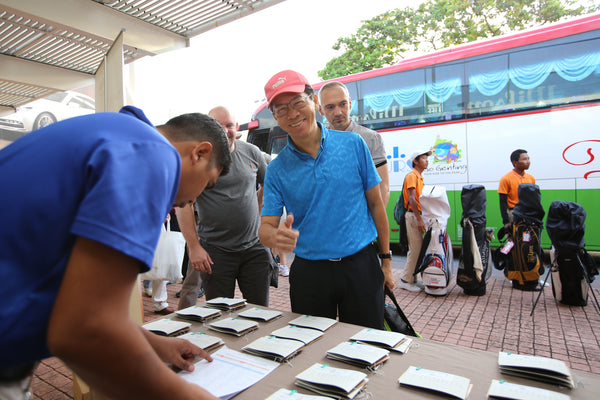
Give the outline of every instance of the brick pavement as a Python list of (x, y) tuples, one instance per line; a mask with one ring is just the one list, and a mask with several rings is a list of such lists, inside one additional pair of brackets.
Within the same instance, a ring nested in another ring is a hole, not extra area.
[[(553, 297), (551, 288), (545, 289), (532, 317), (528, 316), (538, 293), (513, 290), (509, 282), (496, 271), (487, 284), (487, 294), (481, 297), (466, 296), (454, 282), (450, 286), (448, 296), (437, 297), (395, 289), (395, 294), (404, 311), (415, 328), (424, 338), (494, 352), (502, 350), (551, 357), (565, 361), (573, 369), (600, 374), (600, 315), (590, 299), (587, 307), (571, 307), (558, 304)], [(37, 370), (33, 384), (34, 398), (48, 400), (73, 399), (73, 392), (70, 371), (55, 357), (42, 362)], [(270, 288), (270, 307), (290, 312), (288, 278), (279, 277), (279, 288)], [(145, 322), (161, 317), (153, 313), (151, 298), (143, 296)], [(172, 307), (177, 307), (176, 291), (180, 290), (181, 283), (168, 285), (169, 302)], [(596, 281), (593, 288), (596, 295), (600, 300), (600, 291)], [(399, 280), (400, 269), (395, 266), (394, 273)], [(239, 291), (235, 297), (242, 297)], [(203, 297), (198, 304), (204, 303)]]

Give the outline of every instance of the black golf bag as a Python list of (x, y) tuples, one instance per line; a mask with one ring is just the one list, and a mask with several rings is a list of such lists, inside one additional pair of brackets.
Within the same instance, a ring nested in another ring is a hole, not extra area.
[(492, 230), (486, 230), (486, 198), (485, 187), (482, 185), (466, 185), (462, 187), (461, 200), (463, 210), (461, 224), (463, 228), (462, 239), (462, 252), (457, 273), (457, 283), (464, 291), (466, 295), (483, 296), (486, 292), (486, 281), (491, 274), (490, 257), (491, 259), (490, 244), (492, 236)]
[(514, 246), (510, 252), (511, 260), (504, 269), (505, 276), (512, 281), (514, 288), (522, 290), (537, 290), (539, 278), (544, 272), (541, 244), (541, 231), (543, 227), (543, 218), (545, 213), (541, 205), (541, 194), (538, 185), (525, 183), (520, 185), (518, 189), (519, 201), (513, 210), (513, 219), (511, 236)]
[(585, 243), (584, 239), (586, 212), (581, 205), (568, 201), (553, 201), (548, 212), (547, 223), (547, 231), (553, 246), (551, 254), (551, 274), (553, 294), (556, 299), (563, 304), (579, 306), (587, 305), (589, 285), (598, 273), (594, 260), (584, 249)]

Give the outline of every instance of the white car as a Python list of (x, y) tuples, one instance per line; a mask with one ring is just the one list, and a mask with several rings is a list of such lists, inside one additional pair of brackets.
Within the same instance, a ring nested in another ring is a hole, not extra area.
[(95, 111), (95, 103), (93, 98), (80, 93), (70, 91), (54, 93), (45, 97), (31, 102), (17, 108), (17, 112), (12, 114), (0, 117), (0, 129), (26, 133), (46, 126), (57, 121), (77, 116), (94, 113)]

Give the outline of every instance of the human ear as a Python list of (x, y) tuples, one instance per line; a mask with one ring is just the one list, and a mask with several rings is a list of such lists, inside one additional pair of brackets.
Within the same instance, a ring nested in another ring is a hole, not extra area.
[(200, 142), (195, 145), (193, 149), (193, 162), (196, 163), (203, 159), (210, 161), (211, 155), (213, 149), (213, 145), (209, 142)]

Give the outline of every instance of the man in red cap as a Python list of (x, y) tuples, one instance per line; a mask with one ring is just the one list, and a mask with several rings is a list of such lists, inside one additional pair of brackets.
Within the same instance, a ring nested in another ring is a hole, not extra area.
[[(305, 77), (294, 71), (287, 70), (274, 75), (265, 86), (265, 92), (270, 109), (281, 128), (288, 133), (288, 144), (268, 166), (265, 181), (263, 210), (259, 236), (264, 245), (285, 253), (294, 251), (296, 255), (290, 270), (290, 297), (293, 312), (334, 318), (339, 317), (340, 321), (381, 329), (383, 325), (384, 298), (383, 287), (394, 288), (394, 282), (391, 267), (388, 222), (379, 187), (381, 181), (365, 142), (356, 134), (326, 129), (316, 118), (317, 97)], [(288, 213), (287, 218), (280, 224), (284, 206)], [(378, 239), (378, 249), (372, 242)]]

